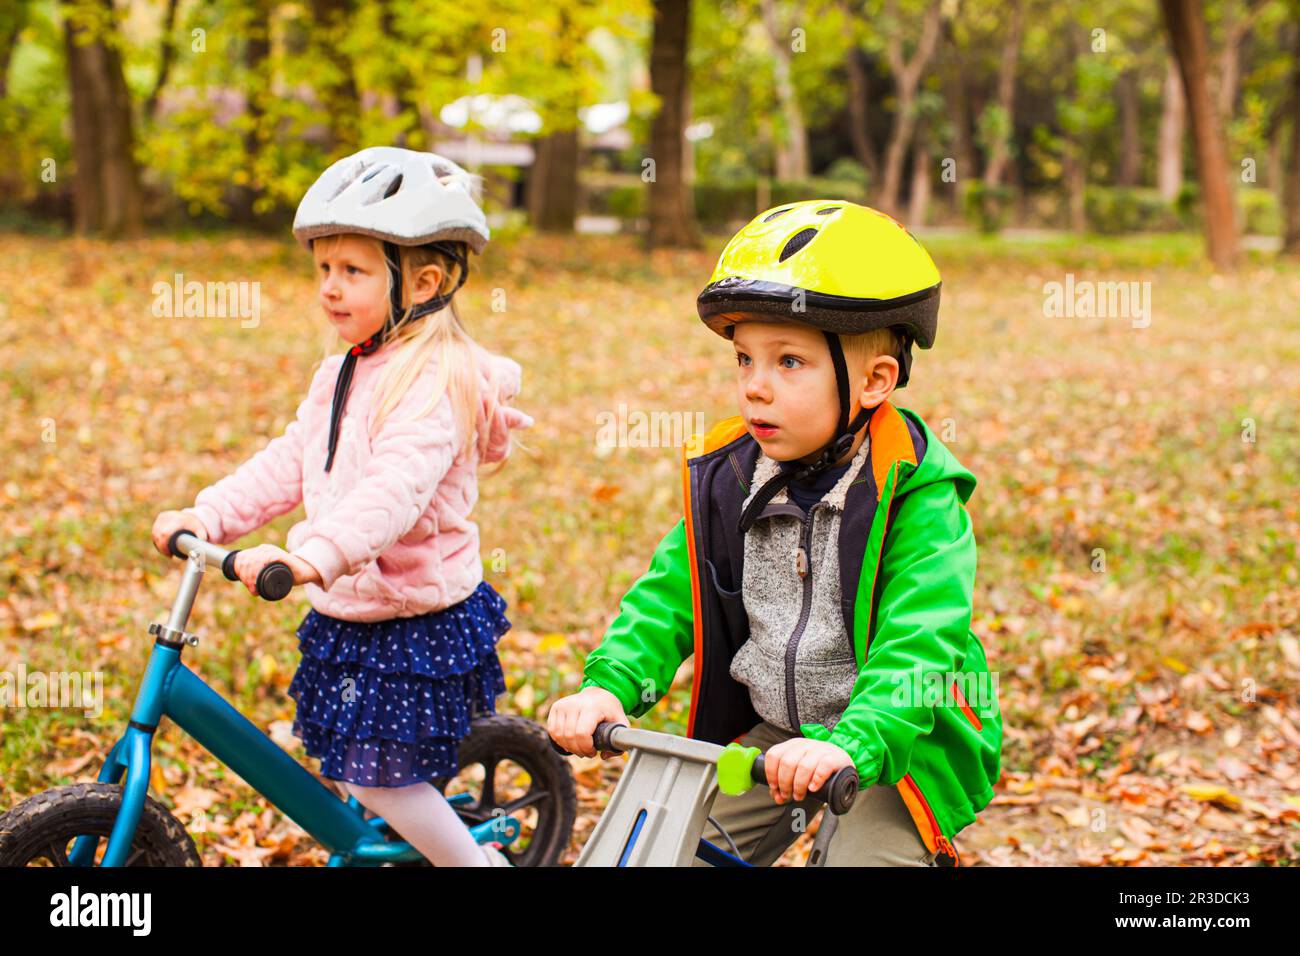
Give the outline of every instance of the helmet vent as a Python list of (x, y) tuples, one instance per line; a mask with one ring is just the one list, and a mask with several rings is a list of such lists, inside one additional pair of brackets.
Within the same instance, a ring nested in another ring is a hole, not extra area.
[(356, 170), (350, 175), (344, 174), (340, 179), (334, 192), (328, 197), (327, 201), (331, 201), (335, 199), (351, 186), (357, 182), (360, 173), (364, 172), (366, 167), (362, 166), (361, 168)]
[(399, 173), (393, 180), (386, 190), (382, 198), (386, 199), (394, 195), (399, 189), (403, 180), (403, 176)]
[(790, 211), (794, 207), (787, 207), (787, 208), (778, 210), (770, 214), (763, 219), (763, 222), (769, 222)]
[(789, 258), (806, 246), (817, 235), (817, 230), (813, 228), (806, 228), (797, 233), (789, 239), (780, 253), (778, 261), (782, 262)]
[(832, 207), (827, 207), (817, 210), (815, 214), (821, 216), (828, 215), (833, 212), (838, 211), (843, 207), (840, 206), (830, 206)]

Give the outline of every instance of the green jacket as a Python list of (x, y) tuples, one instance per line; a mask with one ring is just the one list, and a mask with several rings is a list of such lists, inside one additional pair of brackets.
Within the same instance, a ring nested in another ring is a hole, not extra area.
[[(848, 706), (832, 731), (820, 724), (802, 724), (802, 735), (836, 744), (851, 755), (863, 785), (896, 785), (924, 842), (942, 864), (960, 862), (951, 840), (990, 802), (999, 773), (1002, 730), (995, 674), (989, 674), (983, 647), (970, 627), (977, 546), (965, 507), (976, 481), (915, 413), (886, 404), (871, 417), (869, 459), (849, 490), (838, 543), (844, 620), (860, 670)], [(740, 590), (743, 544), (736, 525), (760, 449), (736, 416), (689, 440), (684, 452), (685, 515), (660, 542), (648, 569), (626, 593), (602, 643), (587, 658), (582, 686), (600, 686), (617, 696), (630, 716), (642, 716), (667, 691), (681, 662), (695, 655), (689, 736), (724, 743), (739, 737), (759, 722), (743, 685), (729, 677), (730, 660), (749, 633)]]

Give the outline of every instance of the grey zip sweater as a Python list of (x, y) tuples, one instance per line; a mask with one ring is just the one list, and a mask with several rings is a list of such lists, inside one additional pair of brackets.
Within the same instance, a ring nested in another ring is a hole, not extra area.
[[(858, 671), (841, 611), (838, 534), (848, 488), (856, 480), (867, 457), (870, 439), (866, 437), (842, 477), (806, 514), (780, 490), (745, 535), (742, 594), (751, 634), (732, 659), (730, 675), (748, 687), (753, 708), (766, 721), (791, 733), (799, 733), (801, 724), (818, 723), (831, 730), (847, 706)], [(745, 504), (779, 469), (778, 463), (760, 452)]]

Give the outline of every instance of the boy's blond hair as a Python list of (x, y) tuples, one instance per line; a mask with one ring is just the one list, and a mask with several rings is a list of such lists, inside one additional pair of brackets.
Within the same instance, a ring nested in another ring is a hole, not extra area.
[(881, 355), (897, 357), (902, 347), (902, 338), (896, 330), (891, 327), (858, 334), (841, 334), (840, 339), (845, 361), (851, 376), (860, 374), (871, 360)]
[[(896, 328), (888, 327), (857, 334), (840, 333), (839, 337), (847, 368), (851, 376), (862, 373), (870, 361), (880, 355), (886, 355), (897, 358), (903, 348), (903, 338)], [(805, 323), (786, 318), (780, 318), (764, 315), (755, 316), (745, 313), (737, 313), (735, 317), (737, 321), (756, 318), (760, 321), (771, 322), (787, 322), (807, 327)]]

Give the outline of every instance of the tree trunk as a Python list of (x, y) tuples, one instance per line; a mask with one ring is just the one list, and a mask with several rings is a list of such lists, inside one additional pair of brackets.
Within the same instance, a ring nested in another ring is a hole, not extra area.
[(868, 106), (870, 99), (869, 77), (865, 53), (855, 44), (849, 49), (846, 60), (849, 83), (848, 98), (848, 108), (850, 124), (850, 137), (855, 157), (867, 172), (869, 186), (874, 187), (878, 184), (880, 175), (880, 161), (870, 135)]
[(1206, 79), (1208, 67), (1205, 26), (1198, 0), (1160, 0), (1171, 47), (1178, 63), (1188, 110), (1198, 176), (1204, 204), (1208, 254), (1215, 267), (1222, 270), (1232, 268), (1237, 256), (1237, 241), (1233, 206), (1228, 184), (1224, 145), (1215, 104), (1209, 93)]
[[(141, 231), (142, 192), (134, 154), (131, 106), (117, 47), (105, 41), (103, 35), (72, 21), (72, 7), (64, 7), (64, 32), (71, 95), (74, 217), (77, 232), (99, 232), (107, 236), (136, 235)], [(111, 0), (102, 0), (106, 32), (117, 30)]]
[[(1084, 232), (1087, 227), (1086, 204), (1087, 169), (1087, 145), (1081, 133), (1065, 128), (1062, 134), (1063, 147), (1062, 154), (1063, 176), (1067, 199), (1068, 228), (1074, 232)], [(1078, 65), (1081, 57), (1085, 55), (1080, 33), (1077, 29), (1068, 29), (1066, 33), (1066, 47), (1069, 57), (1070, 83), (1070, 98), (1078, 98)]]
[(913, 153), (913, 163), (909, 204), (908, 223), (910, 227), (924, 226), (929, 204), (931, 189), (932, 160), (929, 145), (929, 137), (923, 129), (915, 135)]
[(1300, 27), (1292, 26), (1291, 61), (1288, 104), (1291, 123), (1288, 161), (1285, 165), (1285, 183), (1282, 190), (1283, 206), (1283, 255), (1300, 258)]
[(913, 56), (909, 59), (904, 57), (901, 37), (898, 31), (902, 23), (892, 0), (887, 5), (890, 23), (886, 51), (895, 80), (898, 105), (885, 155), (882, 187), (877, 202), (882, 210), (893, 215), (898, 209), (904, 163), (916, 126), (915, 100), (920, 81), (936, 47), (941, 25), (942, 11), (941, 0), (932, 0), (924, 16), (920, 38)]
[(669, 246), (693, 246), (697, 243), (692, 200), (684, 175), (684, 131), (687, 119), (687, 71), (686, 58), (690, 17), (690, 0), (654, 0), (654, 17), (650, 64), (651, 89), (661, 102), (651, 128), (651, 154), (653, 173), (649, 183), (647, 243), (651, 248)]
[(16, 3), (0, 15), (0, 100), (6, 98), (8, 90), (7, 83), (13, 51), (17, 44), (19, 35), (26, 23), (28, 15), (28, 3)]
[(268, 68), (268, 59), (270, 51), (270, 0), (250, 0), (250, 18), (243, 57), (246, 76), (250, 78), (245, 99), (245, 109), (250, 121), (249, 128), (244, 134), (244, 171), (248, 181), (235, 187), (232, 202), (232, 217), (235, 222), (254, 224), (258, 218), (256, 202), (263, 192), (259, 180), (256, 160), (264, 146), (264, 137), (261, 129), (265, 108), (264, 98), (271, 95), (271, 79)]
[(1011, 11), (1011, 18), (1002, 48), (999, 68), (997, 101), (1009, 124), (1006, 138), (1000, 138), (992, 144), (983, 178), (984, 186), (995, 187), (1000, 184), (1010, 153), (1010, 145), (1014, 138), (1014, 102), (1016, 83), (1016, 71), (1023, 27), (1024, 0), (1017, 0)]
[(1075, 137), (1070, 136), (1063, 165), (1066, 190), (1067, 194), (1068, 227), (1071, 231), (1081, 233), (1087, 230), (1086, 197), (1087, 175), (1083, 144)]
[(950, 192), (953, 215), (963, 215), (965, 188), (976, 176), (976, 161), (973, 134), (970, 117), (971, 112), (966, 89), (967, 82), (963, 52), (957, 41), (950, 20), (943, 29), (945, 48), (940, 58), (946, 108), (953, 127), (953, 158), (956, 163), (954, 188)]
[(808, 150), (807, 133), (796, 90), (791, 77), (791, 64), (792, 54), (789, 31), (784, 33), (777, 19), (775, 0), (761, 0), (761, 13), (773, 56), (776, 96), (781, 109), (785, 130), (775, 155), (775, 172), (778, 180), (806, 180), (808, 176)]
[(1172, 202), (1181, 190), (1183, 181), (1183, 145), (1185, 114), (1185, 103), (1177, 64), (1173, 57), (1169, 55), (1163, 88), (1162, 111), (1158, 134), (1157, 157), (1157, 183), (1160, 194), (1165, 201)]
[(354, 77), (352, 60), (340, 48), (340, 42), (350, 29), (354, 12), (352, 0), (311, 0), (310, 4), (316, 27), (310, 31), (310, 40), (321, 62), (329, 64), (335, 72), (316, 86), (327, 121), (330, 134), (330, 151), (338, 155), (346, 155), (360, 148), (360, 98)]
[[(406, 112), (411, 117), (409, 126), (400, 129), (395, 135), (393, 145), (402, 148), (421, 150), (425, 148), (426, 136), (422, 127), (419, 105), (414, 99), (409, 71), (395, 69), (393, 84), (387, 95), (385, 106), (394, 110), (393, 115)], [(380, 25), (386, 39), (395, 45), (405, 44), (406, 39), (397, 32), (394, 20), (395, 6), (398, 0), (385, 0), (382, 10)], [(472, 54), (470, 58), (472, 63), (477, 54)]]
[(1263, 5), (1258, 5), (1253, 9), (1246, 3), (1244, 12), (1238, 9), (1236, 0), (1229, 0), (1224, 5), (1224, 41), (1218, 63), (1218, 105), (1219, 115), (1226, 124), (1234, 114), (1240, 82), (1242, 44), (1253, 28), (1254, 23)]
[(162, 38), (160, 44), (160, 61), (157, 75), (144, 107), (144, 115), (151, 119), (156, 118), (161, 93), (164, 88), (175, 58), (176, 46), (174, 34), (178, 0), (169, 0), (164, 18)]
[(1116, 183), (1122, 187), (1133, 187), (1139, 184), (1141, 154), (1140, 147), (1138, 75), (1136, 69), (1125, 70), (1118, 80), (1118, 89), (1121, 132), (1120, 151)]
[(572, 128), (551, 133), (535, 141), (535, 164), (529, 180), (528, 205), (530, 220), (536, 229), (548, 232), (572, 233), (574, 229), (578, 200), (578, 158), (579, 150), (578, 129)]

